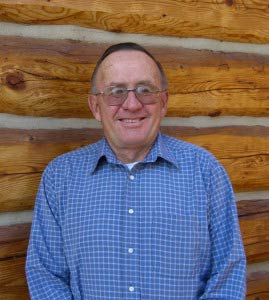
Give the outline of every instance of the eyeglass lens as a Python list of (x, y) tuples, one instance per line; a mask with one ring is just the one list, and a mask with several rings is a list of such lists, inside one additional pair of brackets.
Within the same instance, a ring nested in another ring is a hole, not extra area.
[(104, 94), (104, 99), (108, 105), (112, 106), (115, 105), (121, 105), (127, 99), (129, 92), (134, 92), (136, 97), (141, 103), (146, 104), (152, 104), (158, 102), (159, 91), (155, 92), (148, 92), (144, 92), (136, 88), (137, 89), (123, 89), (118, 93), (113, 94), (113, 93), (107, 94), (109, 95)]

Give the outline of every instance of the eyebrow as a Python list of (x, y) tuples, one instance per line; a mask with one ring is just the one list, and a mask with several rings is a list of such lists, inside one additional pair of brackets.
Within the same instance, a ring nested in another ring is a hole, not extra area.
[[(138, 81), (136, 84), (135, 82), (135, 86), (140, 85), (156, 86), (150, 81), (148, 80), (141, 80), (142, 81)], [(122, 86), (126, 87), (128, 84), (121, 82), (111, 82), (109, 86)]]

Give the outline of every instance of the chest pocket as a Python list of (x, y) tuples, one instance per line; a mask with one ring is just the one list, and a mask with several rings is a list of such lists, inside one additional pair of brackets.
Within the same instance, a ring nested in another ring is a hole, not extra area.
[(154, 271), (167, 276), (176, 277), (188, 277), (197, 275), (198, 269), (199, 249), (198, 234), (198, 222), (195, 217), (188, 215), (175, 215), (167, 213), (156, 213), (152, 219), (152, 238), (151, 242), (152, 250), (152, 262)]

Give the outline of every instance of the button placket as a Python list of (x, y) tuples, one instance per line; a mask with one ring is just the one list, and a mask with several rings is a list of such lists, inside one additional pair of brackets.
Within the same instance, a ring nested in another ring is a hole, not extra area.
[[(137, 199), (134, 197), (136, 193), (134, 189), (136, 184), (136, 177), (131, 171), (127, 176), (127, 180), (129, 183), (127, 184), (128, 188), (127, 199), (129, 204), (127, 207), (127, 220), (126, 218), (127, 224), (126, 224), (130, 229), (130, 234), (126, 241), (125, 255), (129, 265), (127, 271), (125, 272), (129, 275), (126, 277), (127, 289), (130, 298), (132, 293), (132, 298), (138, 296), (135, 296), (138, 291), (139, 287), (137, 285), (137, 276), (134, 271), (138, 268), (136, 260), (137, 260), (137, 253), (135, 256), (135, 250), (137, 237), (135, 232), (138, 232), (134, 229), (139, 225), (137, 222), (137, 217), (136, 213), (137, 202), (136, 204)], [(129, 280), (129, 285), (128, 283)]]

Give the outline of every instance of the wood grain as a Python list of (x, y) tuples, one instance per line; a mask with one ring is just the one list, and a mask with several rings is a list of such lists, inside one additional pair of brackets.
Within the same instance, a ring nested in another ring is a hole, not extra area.
[(237, 1), (231, 0), (217, 1), (207, 1), (203, 0), (193, 1), (155, 1), (151, 0), (133, 1), (127, 5), (122, 1), (109, 0), (101, 1), (89, 1), (81, 0), (77, 1), (65, 0), (52, 0), (48, 1), (36, 0), (26, 0), (22, 1), (12, 0), (0, 0), (0, 20), (11, 22), (31, 24), (70, 24), (116, 32), (140, 33), (175, 36), (182, 37), (204, 37), (222, 40), (258, 43), (268, 43), (269, 39), (269, 33), (268, 24), (269, 20), (268, 13), (268, 6), (264, 1), (260, 0), (255, 1), (249, 0)]
[(248, 263), (259, 262), (269, 260), (269, 200), (252, 200), (246, 201), (239, 201), (237, 204), (238, 212), (243, 240), (247, 257)]
[[(24, 272), (24, 255), (26, 254), (28, 237), (30, 232), (30, 224), (16, 224), (18, 225), (0, 226), (0, 299), (6, 300), (21, 299), (27, 299), (27, 289)], [(267, 241), (268, 239), (269, 198), (268, 200), (258, 200), (240, 201), (237, 203), (238, 213), (246, 251), (248, 262), (260, 261), (265, 261), (269, 259), (269, 248), (265, 246), (264, 241), (261, 237), (266, 237)], [(247, 283), (247, 300), (259, 299), (263, 300), (268, 299), (268, 288), (269, 272), (248, 272)], [(251, 243), (253, 247), (251, 252), (247, 251)], [(251, 225), (245, 222), (246, 220), (251, 221)], [(257, 260), (253, 259), (254, 256), (260, 258)], [(260, 255), (263, 248), (263, 256)]]
[(24, 269), (25, 263), (25, 257), (20, 257), (22, 258), (17, 258), (0, 261), (0, 300), (25, 300), (29, 299), (28, 289), (27, 286)]
[[(74, 117), (85, 118), (92, 117), (87, 102), (90, 86), (90, 78), (96, 61), (107, 45), (99, 44), (92, 44), (70, 41), (60, 41), (13, 37), (1, 37), (0, 50), (0, 112), (21, 115), (60, 117)], [(226, 53), (207, 51), (189, 50), (181, 48), (157, 47), (147, 47), (164, 66), (169, 82), (170, 99), (167, 116), (179, 117), (202, 116), (223, 116), (227, 115), (246, 116), (269, 116), (269, 56), (239, 53)]]
[[(0, 261), (0, 300), (28, 300), (29, 296), (24, 271), (25, 258), (18, 258), (5, 261)], [(269, 292), (269, 271), (261, 271), (259, 272), (249, 272), (247, 276), (247, 293), (246, 300), (268, 300)]]
[(20, 224), (5, 226), (0, 226), (0, 261), (3, 261), (4, 259), (8, 259), (16, 257), (25, 256), (27, 249), (28, 241), (30, 233), (30, 230), (31, 224), (27, 223), (25, 224)]
[(269, 182), (264, 178), (269, 178), (269, 159), (268, 152), (269, 132), (267, 127), (261, 127), (257, 126), (249, 127), (245, 126), (216, 128), (205, 128), (197, 129), (193, 128), (173, 127), (172, 126), (163, 128), (165, 133), (174, 137), (193, 143), (206, 149), (213, 153), (223, 165), (228, 173), (232, 182), (234, 188), (236, 192), (243, 191), (247, 191), (263, 189), (266, 190), (269, 186)]
[(268, 300), (269, 298), (269, 270), (267, 271), (266, 271), (249, 272), (247, 278), (247, 295), (246, 299), (249, 300)]
[[(95, 142), (102, 137), (102, 131), (97, 129), (85, 129), (41, 130), (31, 130), (9, 129), (1, 128), (0, 133), (0, 211), (11, 211), (31, 209), (33, 206), (34, 200), (41, 174), (48, 162), (55, 157), (63, 153), (88, 144)], [(213, 153), (225, 167), (231, 179), (235, 191), (244, 191), (265, 190), (269, 188), (269, 178), (268, 173), (269, 167), (269, 129), (265, 127), (230, 126), (232, 127), (209, 128), (177, 127), (162, 127), (162, 132), (180, 139), (194, 143), (207, 149)]]
[(36, 195), (41, 176), (41, 173), (28, 173), (24, 174), (0, 175), (0, 184), (1, 188), (0, 193), (0, 212), (17, 211), (28, 210), (33, 208), (35, 199), (35, 195)]
[[(269, 260), (269, 232), (268, 228), (269, 224), (269, 199), (267, 200), (245, 200), (237, 202), (238, 213), (242, 234), (244, 244), (248, 261), (248, 263), (251, 263)], [(5, 226), (0, 226), (0, 260), (25, 255), (26, 253), (27, 241), (29, 236), (31, 224), (20, 224)]]

